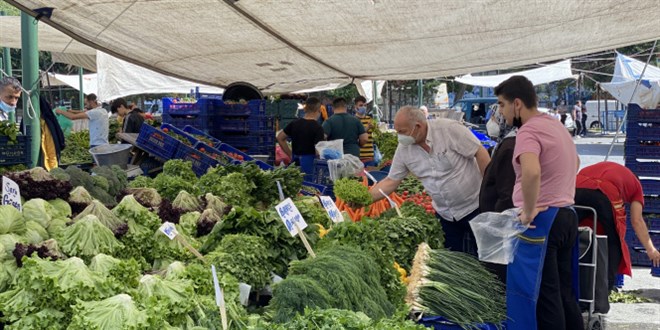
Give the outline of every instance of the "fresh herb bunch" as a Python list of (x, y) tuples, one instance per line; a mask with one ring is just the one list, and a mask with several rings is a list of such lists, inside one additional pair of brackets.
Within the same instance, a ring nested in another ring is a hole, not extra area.
[(362, 207), (371, 204), (373, 200), (367, 186), (366, 186), (352, 178), (343, 178), (335, 181), (333, 190), (336, 196), (343, 200), (347, 203), (354, 205), (357, 207)]
[(377, 146), (382, 155), (382, 161), (385, 162), (393, 159), (396, 150), (398, 145), (397, 135), (393, 133), (385, 132), (376, 129), (373, 133), (374, 142)]
[(83, 131), (73, 132), (66, 137), (65, 142), (65, 148), (62, 150), (60, 159), (62, 164), (84, 164), (93, 162), (92, 156), (89, 152), (90, 144), (89, 131), (84, 129)]
[(13, 123), (8, 121), (0, 121), (0, 136), (6, 136), (8, 139), (7, 145), (13, 145), (17, 143), (17, 138), (19, 134), (20, 136), (20, 132), (16, 124)]

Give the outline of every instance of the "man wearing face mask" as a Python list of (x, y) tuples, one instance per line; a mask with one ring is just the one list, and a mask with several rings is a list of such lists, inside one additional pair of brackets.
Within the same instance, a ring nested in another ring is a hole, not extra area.
[(505, 119), (498, 109), (496, 110), (487, 123), (487, 132), (490, 137), (497, 140), (499, 144), (493, 149), (491, 160), (486, 168), (480, 191), (479, 206), (481, 212), (501, 212), (514, 207), (512, 199), (512, 195), (516, 177), (514, 171), (512, 162), (516, 139), (517, 128), (510, 125), (506, 125)]
[[(513, 154), (513, 166), (516, 176), (513, 194), (513, 204), (521, 209), (520, 220), (524, 225), (535, 224), (522, 236), (540, 239), (536, 244), (527, 243), (524, 238), (520, 240), (519, 251), (539, 251), (535, 258), (516, 257), (508, 269), (507, 289), (528, 295), (512, 296), (511, 300), (521, 299), (519, 308), (509, 308), (508, 316), (515, 322), (526, 319), (536, 323), (538, 329), (583, 329), (582, 315), (576, 299), (572, 281), (573, 249), (578, 233), (578, 216), (571, 207), (574, 203), (576, 176), (579, 160), (572, 138), (564, 127), (552, 117), (539, 111), (537, 107), (538, 100), (533, 84), (523, 76), (513, 76), (494, 88), (500, 110), (508, 124), (519, 127)], [(537, 297), (528, 291), (530, 287), (539, 288), (540, 277), (540, 287)]]
[(5, 121), (9, 120), (11, 114), (15, 113), (16, 106), (21, 94), (21, 83), (16, 78), (10, 77), (7, 77), (0, 79), (0, 121)]
[[(388, 195), (395, 190), (404, 178), (411, 172), (421, 181), (433, 201), (433, 205), (445, 233), (445, 247), (454, 251), (469, 252), (476, 255), (476, 246), (471, 228), (468, 222), (479, 213), (478, 206), (479, 191), (484, 171), (490, 159), (487, 151), (470, 131), (459, 122), (447, 119), (427, 120), (421, 110), (411, 106), (405, 106), (398, 111), (394, 119), (394, 127), (398, 134), (398, 144), (388, 177), (381, 181), (370, 190), (372, 198), (376, 201), (383, 198), (380, 189)], [(470, 236), (471, 240), (464, 240), (465, 236)]]
[(362, 96), (359, 96), (354, 99), (354, 104), (356, 111), (356, 116), (360, 121), (364, 127), (367, 134), (367, 141), (364, 145), (360, 146), (360, 160), (367, 166), (375, 166), (374, 159), (373, 132), (374, 127), (373, 118), (367, 114), (366, 98)]

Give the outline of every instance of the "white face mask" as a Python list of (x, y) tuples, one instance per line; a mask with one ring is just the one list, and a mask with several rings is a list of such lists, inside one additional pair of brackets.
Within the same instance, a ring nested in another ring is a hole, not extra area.
[(11, 113), (15, 112), (16, 106), (12, 106), (1, 100), (0, 101), (0, 110), (1, 110), (6, 113)]
[(497, 121), (490, 119), (492, 120), (489, 120), (486, 126), (488, 135), (493, 138), (495, 138), (499, 137), (500, 133), (500, 125)]
[(405, 146), (409, 146), (414, 144), (415, 143), (415, 139), (412, 135), (415, 129), (415, 127), (414, 126), (412, 132), (411, 130), (411, 135), (398, 134), (398, 143), (399, 143)]

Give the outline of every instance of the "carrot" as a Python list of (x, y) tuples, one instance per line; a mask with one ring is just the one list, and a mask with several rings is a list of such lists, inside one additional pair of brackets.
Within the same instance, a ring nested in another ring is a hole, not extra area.
[(363, 185), (368, 187), (368, 179), (365, 175), (364, 177), (363, 175), (362, 180)]
[(343, 201), (338, 197), (336, 199), (336, 203), (335, 203), (337, 207), (337, 208), (341, 210), (343, 205), (344, 205)]

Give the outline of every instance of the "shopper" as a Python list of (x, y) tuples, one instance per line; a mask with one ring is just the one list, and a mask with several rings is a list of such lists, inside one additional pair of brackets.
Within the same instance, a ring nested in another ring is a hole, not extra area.
[(123, 118), (122, 133), (139, 133), (142, 125), (145, 120), (142, 113), (140, 109), (132, 105), (128, 107), (126, 100), (122, 98), (118, 98), (112, 102), (111, 107), (111, 112), (116, 113)]
[(575, 126), (575, 130), (573, 132), (573, 136), (580, 138), (582, 130), (581, 120), (582, 102), (578, 100), (574, 106), (571, 115)]
[(581, 105), (581, 116), (580, 118), (582, 131), (581, 132), (581, 136), (585, 138), (588, 132), (587, 127), (587, 120), (588, 118), (587, 109), (585, 105)]
[(360, 146), (360, 159), (364, 164), (366, 166), (375, 166), (374, 157), (373, 130), (375, 126), (373, 118), (367, 113), (366, 98), (362, 96), (359, 96), (354, 99), (355, 116), (360, 120), (367, 134), (367, 140), (365, 144)]
[(516, 177), (513, 193), (513, 205), (521, 208), (520, 219), (524, 225), (534, 224), (535, 219), (543, 222), (550, 213), (555, 216), (549, 229), (536, 308), (536, 320), (538, 329), (583, 329), (583, 320), (572, 284), (573, 249), (577, 236), (578, 227), (576, 212), (570, 208), (574, 203), (575, 187), (575, 175), (579, 161), (574, 143), (565, 128), (551, 116), (541, 113), (537, 107), (538, 100), (532, 83), (523, 76), (513, 76), (500, 84), (495, 89), (500, 109), (507, 123), (519, 128), (513, 155), (513, 165)]
[(18, 101), (21, 95), (21, 85), (20, 81), (15, 78), (11, 77), (6, 77), (1, 79), (0, 80), (0, 121), (5, 121), (9, 120), (10, 114), (15, 112)]
[[(468, 252), (476, 254), (476, 246), (469, 221), (479, 213), (479, 191), (484, 171), (490, 159), (488, 153), (475, 136), (467, 128), (457, 121), (446, 119), (427, 120), (421, 110), (411, 106), (405, 106), (398, 111), (394, 119), (394, 125), (399, 141), (388, 177), (377, 184), (370, 190), (374, 201), (384, 198), (380, 190), (387, 194), (394, 192), (403, 179), (410, 173), (418, 178), (433, 201), (433, 206), (441, 222), (445, 235), (445, 247), (455, 251)], [(466, 236), (470, 236), (468, 240), (464, 240)]]
[(333, 100), (333, 109), (334, 113), (328, 120), (324, 122), (322, 126), (325, 132), (325, 136), (328, 141), (340, 139), (343, 139), (343, 150), (344, 154), (349, 154), (359, 158), (360, 156), (360, 147), (365, 145), (368, 141), (368, 135), (362, 123), (356, 118), (347, 113), (347, 101), (343, 98), (337, 98)]

